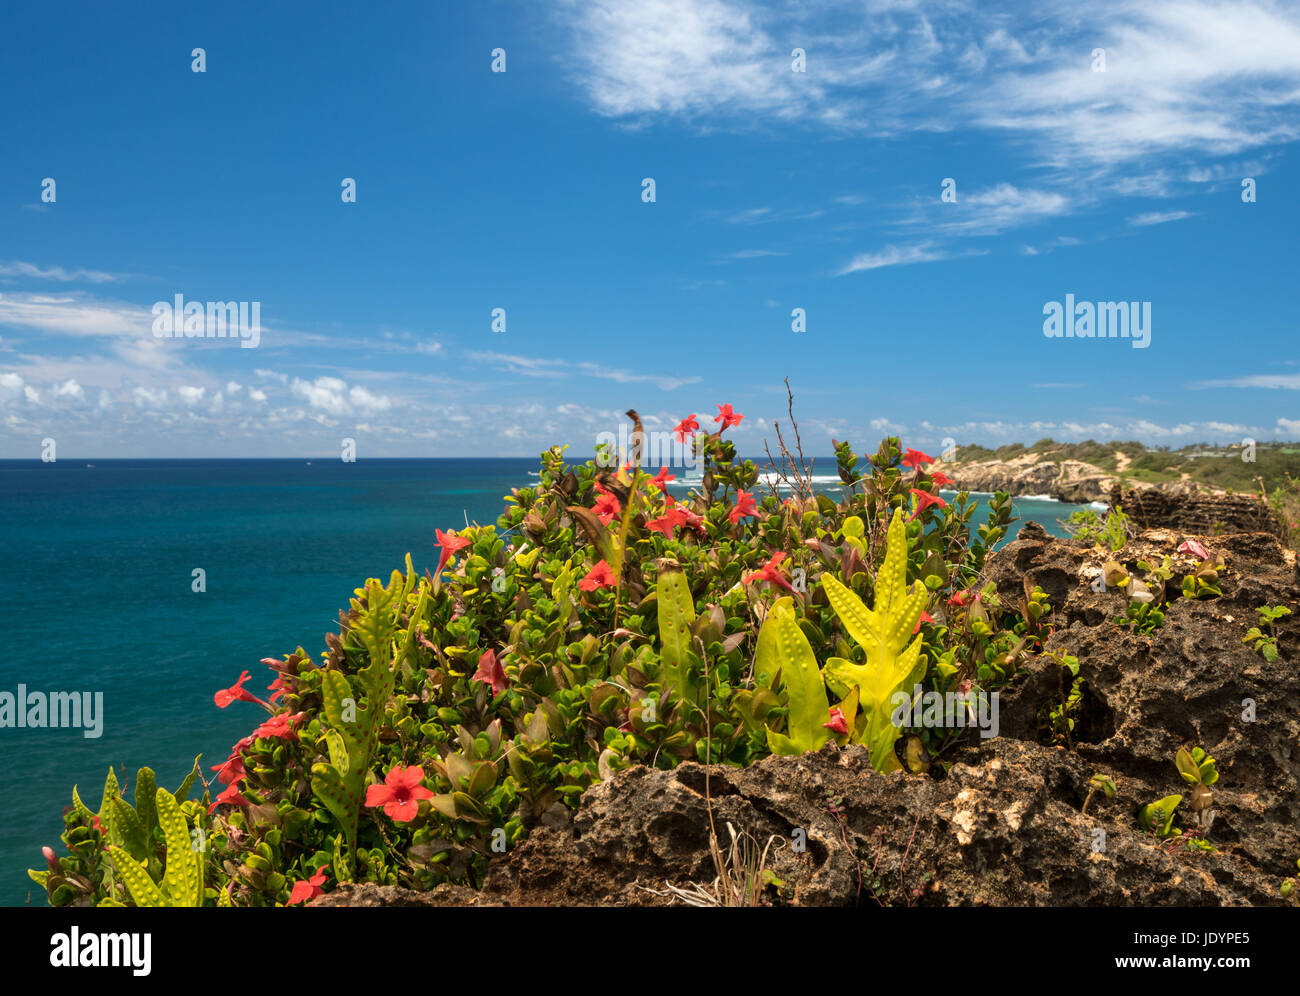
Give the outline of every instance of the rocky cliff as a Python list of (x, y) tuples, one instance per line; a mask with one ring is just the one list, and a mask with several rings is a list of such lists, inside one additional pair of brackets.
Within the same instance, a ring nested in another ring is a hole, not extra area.
[(955, 482), (955, 486), (963, 490), (983, 492), (1007, 491), (1013, 495), (1045, 495), (1062, 501), (1081, 504), (1097, 501), (1107, 501), (1111, 490), (1121, 484), (1118, 478), (1093, 465), (1075, 460), (1050, 460), (1032, 452), (1007, 460), (937, 463), (931, 468), (945, 474)]

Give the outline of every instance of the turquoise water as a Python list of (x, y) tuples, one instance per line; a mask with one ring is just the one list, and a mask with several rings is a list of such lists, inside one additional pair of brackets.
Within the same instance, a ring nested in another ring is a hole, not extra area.
[[(250, 670), (249, 688), (260, 694), (271, 679), (259, 660), (301, 647), (316, 657), (355, 587), (368, 577), (386, 577), (411, 552), (417, 570), (435, 567), (434, 529), (494, 523), (510, 488), (527, 484), (535, 459), (337, 461), (247, 460), (41, 462), (0, 460), (0, 582), (10, 601), (0, 690), (103, 692), (103, 736), (87, 740), (80, 729), (0, 729), (0, 793), (6, 813), (0, 824), (0, 906), (45, 903), (24, 869), (39, 866), (41, 844), (62, 851), (60, 814), (75, 782), (91, 807), (97, 805), (107, 768), (154, 767), (161, 785), (174, 789), (201, 752), (205, 775), (258, 720), (260, 708), (239, 702), (222, 711), (214, 707), (212, 693)], [(1052, 533), (1075, 506), (1029, 500), (1016, 504), (1016, 515), (1039, 521)], [(206, 592), (191, 591), (195, 568), (205, 571)]]

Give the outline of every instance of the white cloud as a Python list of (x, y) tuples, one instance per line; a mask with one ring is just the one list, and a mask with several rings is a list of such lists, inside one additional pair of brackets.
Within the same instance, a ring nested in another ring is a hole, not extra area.
[(929, 243), (902, 247), (889, 246), (875, 253), (862, 253), (853, 258), (850, 262), (835, 274), (838, 276), (897, 265), (906, 265), (940, 260), (947, 257), (947, 253)]
[(132, 398), (136, 406), (143, 409), (159, 409), (165, 407), (167, 402), (167, 391), (163, 389), (155, 390), (140, 386), (136, 386), (132, 391)]
[(1300, 374), (1256, 374), (1224, 379), (1201, 381), (1193, 387), (1209, 388), (1222, 387), (1300, 390)]
[(1185, 219), (1192, 216), (1192, 213), (1184, 210), (1163, 212), (1148, 212), (1140, 214), (1129, 219), (1129, 224), (1136, 227), (1143, 227), (1162, 224)]
[[(1264, 0), (1155, 0), (1041, 4), (1028, 19), (997, 5), (971, 2), (826, 0), (816, 5), (735, 0), (569, 0), (558, 7), (572, 38), (567, 60), (573, 79), (597, 113), (640, 125), (675, 116), (709, 131), (801, 126), (874, 135), (980, 129), (1030, 147), (1041, 164), (1079, 171), (1107, 170), (1162, 154), (1187, 153), (1206, 160), (1297, 138), (1300, 133), (1300, 8)], [(791, 50), (796, 45), (807, 49), (807, 72), (792, 72)], [(1106, 50), (1105, 72), (1092, 72), (1092, 49)], [(1202, 164), (1181, 163), (1183, 176)]]
[(121, 279), (116, 275), (100, 271), (81, 269), (67, 270), (60, 266), (55, 266), (43, 268), (31, 263), (15, 261), (7, 263), (0, 263), (0, 277), (23, 277), (42, 280), (51, 280), (59, 282), (80, 282), (101, 283), (112, 282)]
[(373, 394), (361, 386), (353, 386), (350, 390), (348, 396), (351, 403), (354, 407), (364, 412), (376, 412), (385, 411), (392, 407), (392, 400), (385, 396)]

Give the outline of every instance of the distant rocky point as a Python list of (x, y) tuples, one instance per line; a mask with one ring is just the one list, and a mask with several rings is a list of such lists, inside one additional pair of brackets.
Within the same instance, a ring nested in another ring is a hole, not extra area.
[(1041, 453), (1026, 452), (1013, 458), (970, 461), (937, 462), (932, 469), (942, 472), (954, 481), (956, 487), (962, 490), (985, 492), (1005, 491), (1015, 495), (1044, 495), (1061, 501), (1080, 504), (1100, 501), (1107, 502), (1112, 491), (1122, 484), (1119, 478), (1094, 465), (1073, 459), (1056, 460)]
[(1150, 492), (1167, 494), (1248, 495), (1285, 486), (1289, 480), (1300, 477), (1300, 444), (1275, 442), (1214, 447), (1200, 444), (1179, 449), (1151, 448), (1135, 441), (1064, 443), (1045, 438), (1028, 447), (1016, 443), (992, 450), (977, 446), (959, 446), (934, 465), (964, 490), (986, 492), (1005, 491), (1017, 496), (1040, 495), (1071, 503), (1105, 502), (1113, 505), (1116, 492)]

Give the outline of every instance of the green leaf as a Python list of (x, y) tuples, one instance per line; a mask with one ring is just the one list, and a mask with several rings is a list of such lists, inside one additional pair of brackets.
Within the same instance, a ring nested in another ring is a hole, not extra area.
[(201, 907), (204, 893), (200, 853), (195, 849), (188, 825), (175, 798), (163, 788), (155, 794), (159, 823), (162, 829), (166, 846), (166, 866), (162, 885), (173, 907)]
[(788, 705), (787, 736), (767, 729), (769, 748), (776, 754), (800, 754), (819, 749), (830, 739), (830, 731), (823, 725), (829, 718), (829, 704), (824, 683), (810, 644), (798, 625), (791, 597), (782, 597), (771, 607), (759, 633), (756, 664), (757, 672), (774, 674), (779, 670)]
[(658, 580), (658, 615), (659, 633), (662, 646), (661, 657), (666, 684), (676, 692), (676, 697), (681, 701), (693, 701), (690, 664), (692, 660), (690, 627), (695, 618), (694, 601), (684, 572), (675, 564), (665, 563)]
[(197, 755), (191, 770), (176, 791), (174, 797), (178, 803), (182, 803), (186, 801), (194, 783), (200, 774), (200, 763), (201, 755)]
[(160, 908), (168, 906), (167, 900), (141, 865), (134, 860), (126, 851), (115, 845), (109, 845), (109, 852), (119, 876), (122, 880), (136, 906), (148, 908)]
[(1143, 807), (1139, 814), (1139, 822), (1142, 829), (1149, 832), (1153, 826), (1157, 827), (1157, 837), (1167, 837), (1170, 833), (1175, 809), (1182, 801), (1183, 795), (1170, 795), (1156, 802)]
[(142, 767), (138, 770), (134, 790), (135, 809), (138, 814), (146, 837), (152, 839), (153, 830), (158, 827), (155, 799), (157, 789), (154, 771), (147, 767)]
[(867, 609), (859, 597), (828, 573), (821, 580), (831, 606), (850, 636), (865, 650), (866, 662), (861, 665), (835, 656), (825, 664), (826, 683), (843, 698), (856, 685), (860, 690), (859, 706), (866, 723), (857, 741), (868, 747), (874, 768), (885, 773), (901, 767), (893, 748), (901, 732), (893, 721), (896, 695), (905, 695), (910, 703), (913, 689), (924, 677), (927, 663), (920, 658), (922, 636), (911, 636), (929, 597), (924, 586), (917, 582), (909, 592), (906, 588), (906, 568), (909, 550), (901, 510), (895, 510), (887, 535), (886, 555), (876, 580), (874, 609)]
[(1191, 785), (1201, 785), (1201, 772), (1199, 767), (1192, 755), (1186, 748), (1180, 748), (1176, 754), (1175, 763), (1183, 779)]

